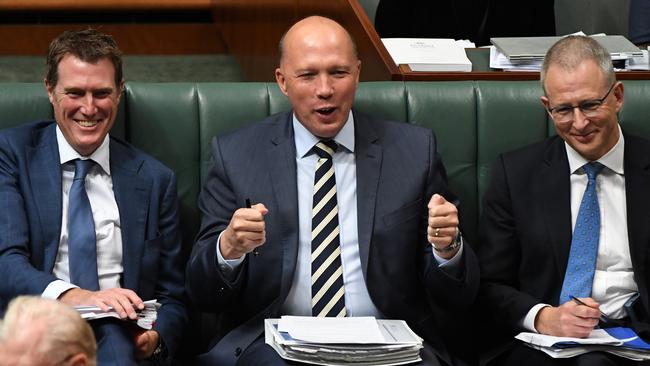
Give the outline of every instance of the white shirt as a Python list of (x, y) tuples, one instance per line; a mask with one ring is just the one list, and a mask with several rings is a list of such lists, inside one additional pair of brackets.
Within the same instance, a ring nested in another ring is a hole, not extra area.
[[(370, 298), (362, 271), (358, 241), (356, 161), (354, 152), (355, 146), (355, 132), (353, 115), (350, 111), (348, 119), (342, 129), (333, 139), (340, 145), (333, 157), (333, 164), (335, 172), (340, 234), (341, 258), (345, 296), (345, 305), (348, 316), (368, 316), (383, 317)], [(311, 316), (311, 228), (314, 178), (318, 157), (311, 149), (320, 140), (309, 132), (297, 119), (295, 114), (292, 119), (296, 149), (299, 231), (299, 244), (297, 261), (290, 291), (281, 309), (282, 314)], [(244, 256), (234, 260), (224, 260), (217, 241), (217, 262), (222, 272), (228, 277), (234, 277), (234, 271), (243, 262)], [(462, 247), (452, 259), (446, 260), (439, 256), (432, 250), (433, 255), (441, 267), (458, 268), (461, 264)]]
[(75, 169), (72, 161), (76, 159), (91, 159), (96, 163), (90, 170), (86, 178), (85, 184), (93, 215), (97, 241), (97, 261), (99, 288), (104, 289), (120, 287), (120, 279), (123, 271), (122, 260), (122, 241), (120, 225), (119, 211), (114, 195), (109, 159), (109, 136), (107, 135), (101, 145), (88, 157), (82, 156), (70, 146), (57, 125), (56, 129), (62, 176), (62, 219), (59, 246), (54, 266), (53, 273), (59, 280), (54, 281), (48, 285), (42, 294), (43, 297), (56, 299), (64, 292), (77, 286), (70, 283), (68, 251), (68, 213), (69, 193), (72, 183)]
[[(638, 289), (633, 277), (633, 271), (628, 241), (626, 199), (624, 168), (624, 138), (619, 126), (619, 139), (613, 148), (597, 161), (605, 166), (596, 179), (596, 186), (601, 218), (600, 236), (595, 273), (592, 288), (592, 298), (601, 305), (600, 310), (607, 314), (612, 318), (619, 319), (626, 316), (623, 305)], [(570, 171), (572, 229), (575, 225), (580, 205), (588, 180), (581, 166), (589, 162), (565, 142)], [(538, 304), (528, 312), (524, 320), (524, 328), (535, 332), (534, 323), (535, 318), (540, 309), (550, 305), (544, 304)]]

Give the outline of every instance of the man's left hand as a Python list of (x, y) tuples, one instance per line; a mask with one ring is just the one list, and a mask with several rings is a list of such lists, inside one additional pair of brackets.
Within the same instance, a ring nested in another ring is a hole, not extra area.
[[(427, 227), (428, 240), (435, 248), (442, 249), (448, 247), (454, 240), (458, 232), (457, 228), (459, 223), (458, 215), (458, 211), (455, 205), (445, 200), (444, 196), (435, 193), (431, 198), (428, 205), (428, 229)], [(445, 253), (437, 253), (443, 258), (448, 259), (454, 256), (458, 249)]]
[(148, 330), (135, 336), (135, 344), (135, 355), (137, 360), (142, 360), (151, 357), (153, 353), (157, 347), (159, 342), (159, 335), (157, 331), (153, 330)]

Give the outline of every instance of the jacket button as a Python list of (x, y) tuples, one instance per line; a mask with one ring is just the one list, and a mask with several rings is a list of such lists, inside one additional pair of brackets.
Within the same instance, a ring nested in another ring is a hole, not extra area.
[(235, 350), (235, 356), (237, 356), (237, 357), (241, 355), (242, 351), (243, 350), (239, 347), (238, 346)]

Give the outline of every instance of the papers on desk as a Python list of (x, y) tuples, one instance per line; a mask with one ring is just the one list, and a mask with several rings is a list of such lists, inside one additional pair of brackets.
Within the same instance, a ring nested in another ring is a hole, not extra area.
[(423, 72), (456, 71), (470, 72), (472, 69), (472, 65), (465, 52), (466, 47), (474, 47), (473, 43), (464, 40), (458, 41), (451, 39), (411, 38), (382, 38), (382, 42), (397, 65), (402, 64), (407, 64), (413, 72)]
[(614, 328), (594, 329), (588, 338), (580, 338), (558, 337), (550, 336), (534, 333), (520, 333), (515, 338), (525, 342), (528, 346), (542, 351), (554, 358), (567, 358), (595, 351), (601, 351), (606, 352), (636, 361), (650, 360), (650, 345), (644, 341), (630, 328), (616, 327)]
[[(500, 38), (490, 38), (494, 46), (490, 46), (490, 67), (507, 71), (539, 71), (546, 53), (549, 48), (562, 37), (516, 37)], [(601, 33), (589, 36), (597, 40), (608, 50), (613, 61), (621, 61), (622, 70), (649, 70), (647, 50), (642, 51), (623, 36), (608, 36)], [(585, 35), (582, 31), (571, 35)]]
[(403, 320), (377, 320), (373, 317), (357, 317), (335, 318), (284, 316), (280, 319), (265, 319), (265, 342), (275, 349), (283, 359), (319, 365), (357, 365), (361, 366), (384, 365), (401, 365), (421, 361), (419, 353), (422, 348), (422, 339), (415, 334)]
[[(147, 330), (151, 330), (157, 318), (157, 312), (161, 305), (155, 300), (144, 301), (145, 308), (138, 312), (138, 319), (136, 320), (124, 319), (124, 321), (133, 323), (139, 327)], [(102, 311), (99, 307), (89, 306), (75, 306), (75, 308), (83, 319), (90, 321), (110, 317), (120, 319), (120, 316), (111, 307), (109, 311)]]

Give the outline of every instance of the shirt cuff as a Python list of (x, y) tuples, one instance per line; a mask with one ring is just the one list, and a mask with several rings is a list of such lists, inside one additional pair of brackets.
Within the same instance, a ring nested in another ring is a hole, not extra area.
[(439, 256), (436, 252), (433, 247), (431, 248), (433, 255), (440, 267), (445, 267), (450, 269), (454, 268), (458, 268), (460, 266), (464, 245), (462, 236), (461, 239), (461, 245), (459, 249), (455, 255), (451, 259), (446, 259)]
[(531, 332), (539, 333), (535, 327), (535, 320), (537, 315), (541, 309), (551, 305), (541, 303), (532, 307), (526, 315), (522, 321), (523, 328)]
[(78, 286), (72, 284), (61, 280), (55, 280), (49, 284), (45, 289), (41, 295), (41, 297), (51, 299), (57, 300), (63, 293), (73, 288), (78, 288)]
[(220, 243), (223, 231), (219, 235), (216, 245), (217, 261), (217, 265), (221, 272), (227, 279), (232, 280), (234, 279), (237, 270), (243, 262), (245, 258), (245, 254), (239, 258), (235, 259), (225, 259), (222, 255), (220, 248)]

